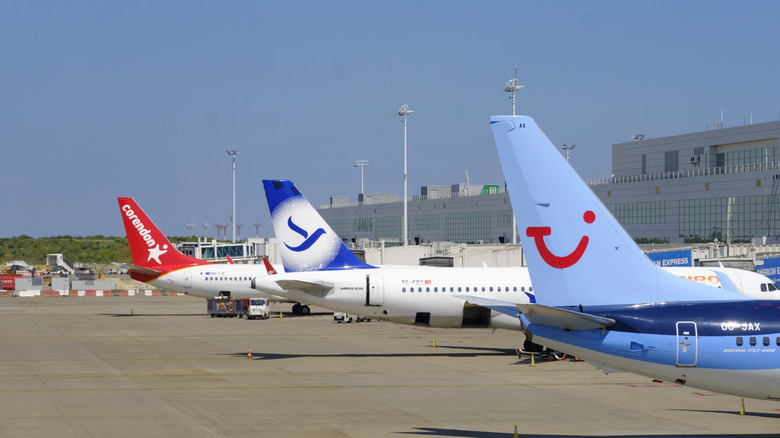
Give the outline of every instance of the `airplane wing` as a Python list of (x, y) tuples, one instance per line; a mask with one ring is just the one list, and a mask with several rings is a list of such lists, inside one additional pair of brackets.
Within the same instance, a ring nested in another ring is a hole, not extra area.
[(318, 292), (326, 289), (330, 289), (334, 287), (334, 284), (326, 282), (314, 282), (299, 280), (279, 280), (275, 282), (283, 289), (286, 290), (299, 290), (305, 292)]
[(553, 307), (546, 306), (538, 304), (517, 304), (516, 306), (531, 323), (572, 330), (586, 330), (604, 328), (611, 326), (615, 323), (614, 319)]
[(115, 262), (111, 263), (129, 271), (134, 272), (140, 274), (154, 276), (159, 276), (163, 271), (132, 265), (127, 265)]
[(461, 299), (471, 304), (475, 304), (512, 317), (517, 317), (519, 313), (517, 304), (515, 303), (467, 295), (454, 295), (455, 298)]

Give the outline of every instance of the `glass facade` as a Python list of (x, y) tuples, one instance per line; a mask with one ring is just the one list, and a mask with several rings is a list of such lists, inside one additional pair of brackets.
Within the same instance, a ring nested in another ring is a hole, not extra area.
[(376, 239), (381, 240), (397, 241), (400, 242), (402, 238), (402, 216), (392, 216), (388, 217), (376, 217)]
[(350, 237), (350, 225), (348, 219), (337, 219), (333, 220), (327, 221), (329, 225), (342, 241), (347, 241)]
[(643, 224), (666, 223), (668, 219), (667, 212), (667, 201), (649, 201), (645, 202), (621, 203), (615, 205), (615, 217), (620, 223), (625, 225), (632, 224)]
[(490, 243), (491, 237), (491, 211), (473, 211), (475, 212), (449, 213), (446, 216), (446, 240), (450, 242), (463, 243)]
[(353, 230), (356, 232), (369, 232), (373, 231), (373, 218), (354, 218), (353, 221)]
[(777, 147), (766, 147), (764, 148), (758, 148), (754, 149), (719, 153), (716, 155), (717, 167), (724, 167), (742, 165), (768, 163), (778, 161), (777, 152)]
[(780, 236), (780, 195), (757, 195), (753, 196), (683, 200), (679, 201), (680, 217), (680, 235), (686, 243), (711, 242), (714, 238), (726, 242), (749, 242), (753, 236)]
[(497, 228), (512, 228), (512, 211), (509, 209), (505, 210), (497, 210)]
[(441, 226), (441, 214), (421, 214), (410, 217), (411, 223), (410, 228), (414, 230), (438, 230)]

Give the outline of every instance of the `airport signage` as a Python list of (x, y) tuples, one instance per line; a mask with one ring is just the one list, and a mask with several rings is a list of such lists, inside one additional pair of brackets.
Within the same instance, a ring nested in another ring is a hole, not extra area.
[(657, 265), (661, 267), (689, 267), (693, 266), (692, 252), (691, 248), (686, 250), (682, 250), (648, 253), (647, 256)]
[(771, 279), (773, 282), (778, 283), (780, 280), (780, 257), (776, 257), (772, 258), (768, 258), (764, 259), (756, 260), (756, 269), (757, 273), (765, 276)]

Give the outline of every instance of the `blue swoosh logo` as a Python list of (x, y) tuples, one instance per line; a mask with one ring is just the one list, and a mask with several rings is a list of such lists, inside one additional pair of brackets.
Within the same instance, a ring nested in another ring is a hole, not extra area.
[(305, 239), (303, 243), (296, 247), (291, 247), (285, 243), (285, 246), (292, 251), (297, 252), (305, 251), (313, 245), (326, 231), (322, 228), (318, 228), (310, 237), (308, 232), (295, 224), (292, 220), (291, 215), (288, 219), (288, 225), (290, 229), (294, 231), (300, 235)]

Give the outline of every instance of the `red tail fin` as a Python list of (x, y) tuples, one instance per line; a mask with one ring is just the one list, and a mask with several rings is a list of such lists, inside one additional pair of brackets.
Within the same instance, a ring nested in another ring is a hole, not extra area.
[(277, 274), (276, 270), (273, 267), (269, 261), (266, 257), (263, 257), (262, 259), (266, 269), (268, 275), (273, 275)]
[(141, 267), (165, 271), (167, 267), (173, 266), (180, 267), (187, 266), (206, 265), (212, 263), (185, 255), (179, 252), (153, 223), (132, 197), (119, 197), (118, 200), (134, 264)]

